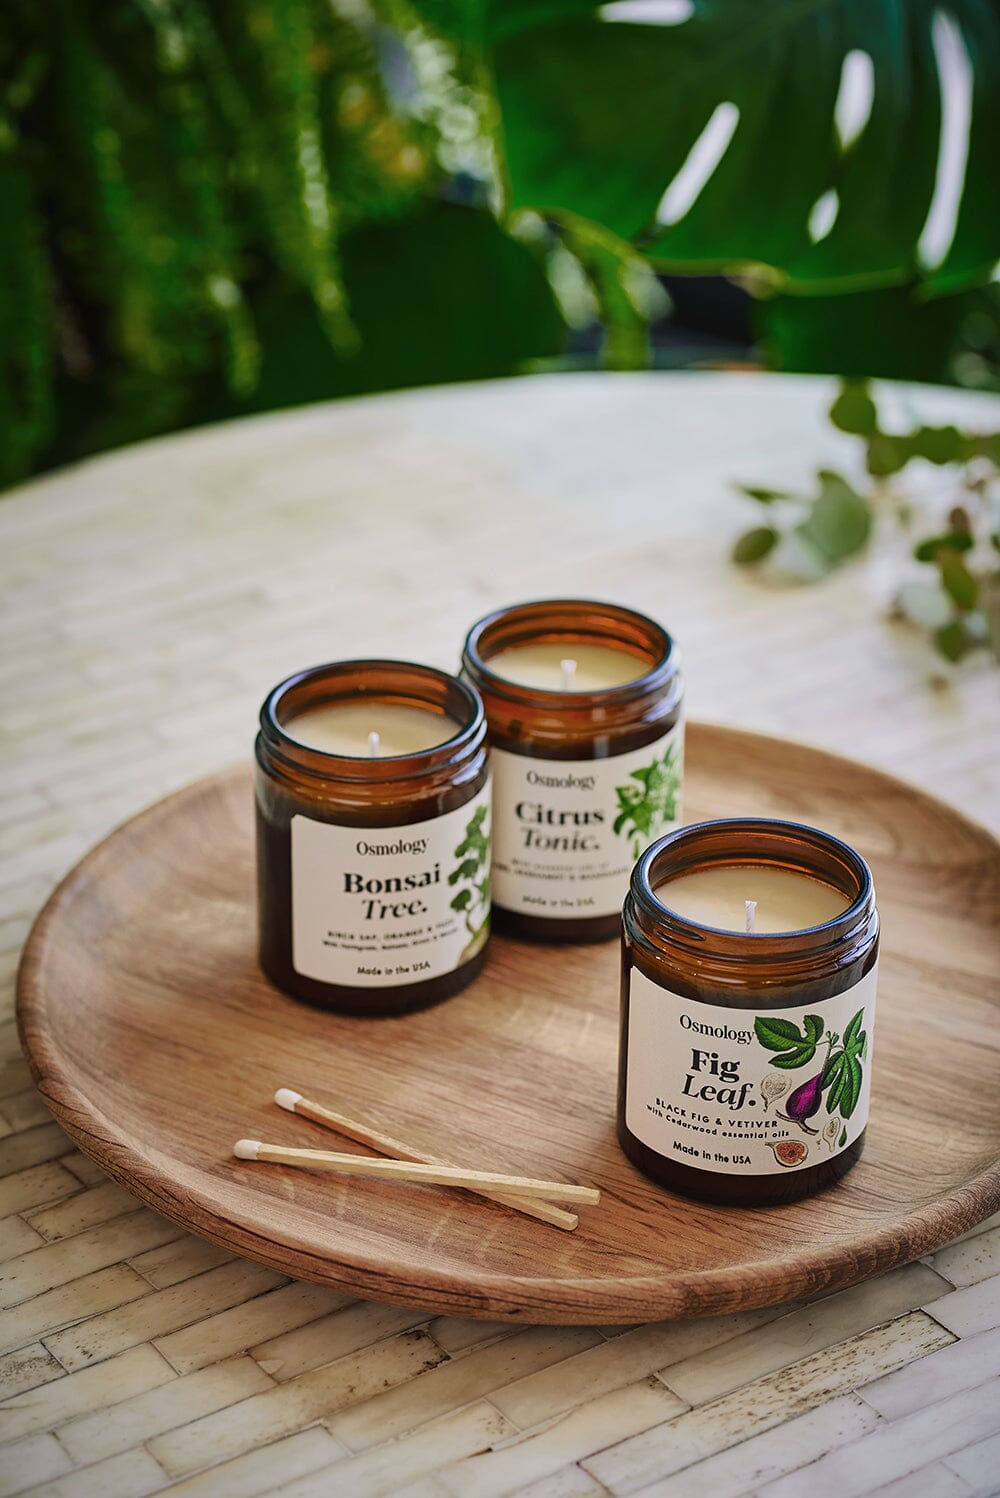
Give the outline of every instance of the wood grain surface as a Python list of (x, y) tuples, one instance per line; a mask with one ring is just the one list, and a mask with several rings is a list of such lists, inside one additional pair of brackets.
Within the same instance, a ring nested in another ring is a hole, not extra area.
[[(255, 966), (250, 779), (240, 769), (193, 785), (125, 825), (84, 861), (56, 893), (29, 940), (21, 972), (19, 1014), (25, 1051), (46, 1102), (81, 1148), (158, 1210), (217, 1243), (282, 1271), (382, 1300), (464, 1316), (526, 1322), (613, 1323), (749, 1309), (849, 1284), (935, 1248), (1000, 1207), (1000, 1102), (992, 1040), (999, 1013), (993, 983), (1000, 966), (1000, 843), (942, 804), (859, 764), (773, 739), (694, 724), (689, 729), (687, 817), (776, 813), (824, 827), (854, 843), (873, 865), (883, 929), (871, 1120), (866, 1155), (844, 1183), (810, 1200), (780, 1209), (729, 1211), (685, 1201), (651, 1185), (622, 1157), (613, 1130), (618, 945), (557, 949), (496, 940), (485, 973), (460, 997), (400, 1019), (360, 1020), (317, 1012), (273, 990)], [(236, 1137), (325, 1149), (329, 1138), (272, 1105), (278, 1086), (290, 1086), (461, 1165), (596, 1185), (604, 1197), (570, 1236), (465, 1195), (395, 1182), (351, 1181), (231, 1158)]]
[[(864, 483), (858, 444), (825, 421), (834, 381), (758, 374), (652, 373), (538, 377), (335, 402), (182, 433), (50, 473), (0, 499), (0, 978), (0, 1488), (38, 1498), (141, 1498), (176, 1487), (187, 1498), (330, 1498), (627, 1498), (739, 1498), (993, 1498), (1000, 1465), (1000, 1213), (926, 1258), (831, 1294), (753, 1311), (637, 1325), (538, 1327), (433, 1315), (298, 1282), (185, 1232), (110, 1179), (53, 1120), (20, 1054), (14, 1018), (15, 967), (31, 922), (64, 872), (117, 824), (195, 778), (245, 760), (263, 690), (303, 665), (359, 654), (408, 655), (452, 670), (468, 622), (512, 600), (557, 595), (622, 599), (663, 620), (682, 643), (690, 715), (816, 744), (903, 776), (1000, 832), (1000, 691), (985, 654), (951, 669), (934, 660), (921, 634), (884, 617), (900, 577), (923, 572), (889, 522), (868, 554), (813, 588), (778, 588), (726, 562), (727, 546), (755, 519), (735, 480), (802, 492), (819, 466)], [(1000, 426), (996, 398), (924, 386), (879, 385), (886, 424)], [(893, 485), (939, 513), (941, 471), (916, 466)], [(941, 1139), (910, 1161), (936, 1169)], [(938, 838), (923, 821), (915, 861)], [(930, 1047), (918, 1059), (934, 1081)]]

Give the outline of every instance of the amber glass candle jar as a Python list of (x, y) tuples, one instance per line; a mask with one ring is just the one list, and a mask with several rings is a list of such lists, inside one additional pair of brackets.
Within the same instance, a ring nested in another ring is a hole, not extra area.
[(481, 702), (469, 686), (439, 670), (400, 662), (371, 659), (321, 666), (295, 675), (274, 688), (263, 704), (256, 746), (257, 857), (260, 961), (265, 974), (285, 992), (314, 1004), (355, 1014), (391, 1014), (422, 1008), (458, 993), (483, 965), (489, 930), (489, 786), (485, 723)]
[(498, 929), (542, 941), (594, 941), (616, 937), (632, 864), (649, 842), (679, 821), (683, 762), (682, 685), (677, 649), (666, 631), (651, 619), (621, 606), (577, 600), (536, 602), (504, 609), (475, 623), (465, 642), (462, 671), (484, 697), (492, 754), (494, 790), (493, 901)]
[(618, 1131), (623, 1151), (645, 1174), (674, 1192), (726, 1205), (767, 1205), (791, 1201), (828, 1187), (848, 1172), (862, 1153), (868, 1112), (879, 931), (871, 874), (863, 859), (842, 841), (814, 829), (784, 822), (746, 819), (699, 823), (669, 834), (646, 851), (635, 867), (624, 909)]

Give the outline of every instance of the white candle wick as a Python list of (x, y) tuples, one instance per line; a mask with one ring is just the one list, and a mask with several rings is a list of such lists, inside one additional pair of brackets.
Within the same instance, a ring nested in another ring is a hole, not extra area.
[(380, 754), (380, 734), (374, 730), (368, 733), (368, 752), (370, 757), (374, 758), (378, 758)]
[(757, 901), (745, 900), (745, 930), (747, 934), (754, 934), (755, 930), (755, 918), (757, 905)]
[(560, 664), (562, 675), (562, 690), (567, 691), (572, 691), (574, 687), (575, 676), (577, 668), (577, 663), (575, 659), (568, 658), (560, 660)]

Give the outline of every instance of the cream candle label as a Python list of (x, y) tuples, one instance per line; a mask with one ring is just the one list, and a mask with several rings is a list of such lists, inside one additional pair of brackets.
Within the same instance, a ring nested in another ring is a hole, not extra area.
[(688, 1000), (660, 987), (633, 966), (630, 975), (625, 1121), (631, 1133), (661, 1156), (707, 1171), (745, 1175), (774, 1174), (822, 1163), (851, 1145), (865, 1128), (869, 1109), (871, 1051), (877, 971), (874, 967), (856, 986), (833, 998), (794, 1009), (734, 1009)]
[(292, 960), (298, 974), (323, 982), (354, 987), (387, 987), (419, 982), (452, 971), (480, 951), (489, 932), (490, 802), (488, 786), (477, 798), (438, 818), (397, 827), (360, 828), (320, 822), (297, 814), (291, 820)]
[(497, 905), (512, 911), (548, 918), (602, 917), (621, 910), (633, 864), (649, 843), (679, 822), (684, 731), (680, 723), (660, 739), (640, 749), (610, 758), (566, 761), (528, 757), (495, 748), (491, 753), (494, 785), (493, 897)]

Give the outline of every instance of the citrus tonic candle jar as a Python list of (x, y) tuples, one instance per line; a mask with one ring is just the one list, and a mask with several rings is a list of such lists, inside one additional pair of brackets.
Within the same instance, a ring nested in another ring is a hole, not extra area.
[(846, 844), (818, 830), (785, 822), (747, 819), (697, 823), (660, 839), (638, 859), (624, 909), (618, 1131), (623, 1151), (648, 1177), (684, 1195), (733, 1206), (776, 1204), (809, 1195), (840, 1179), (861, 1155), (868, 1115), (879, 930), (871, 874), (863, 859)]
[(480, 700), (468, 685), (434, 668), (392, 661), (368, 660), (320, 666), (291, 677), (274, 688), (262, 706), (256, 751), (257, 852), (260, 961), (265, 974), (285, 992), (318, 1005), (356, 1014), (398, 1013), (426, 1006), (458, 993), (483, 965), (489, 929), (489, 787), (485, 721)]
[(517, 935), (548, 941), (599, 941), (617, 935), (631, 866), (649, 842), (679, 821), (683, 754), (682, 684), (677, 651), (667, 631), (646, 616), (615, 605), (576, 600), (535, 602), (504, 609), (477, 622), (466, 637), (462, 672), (482, 693), (488, 720), (494, 779), (493, 899), (498, 925)]

